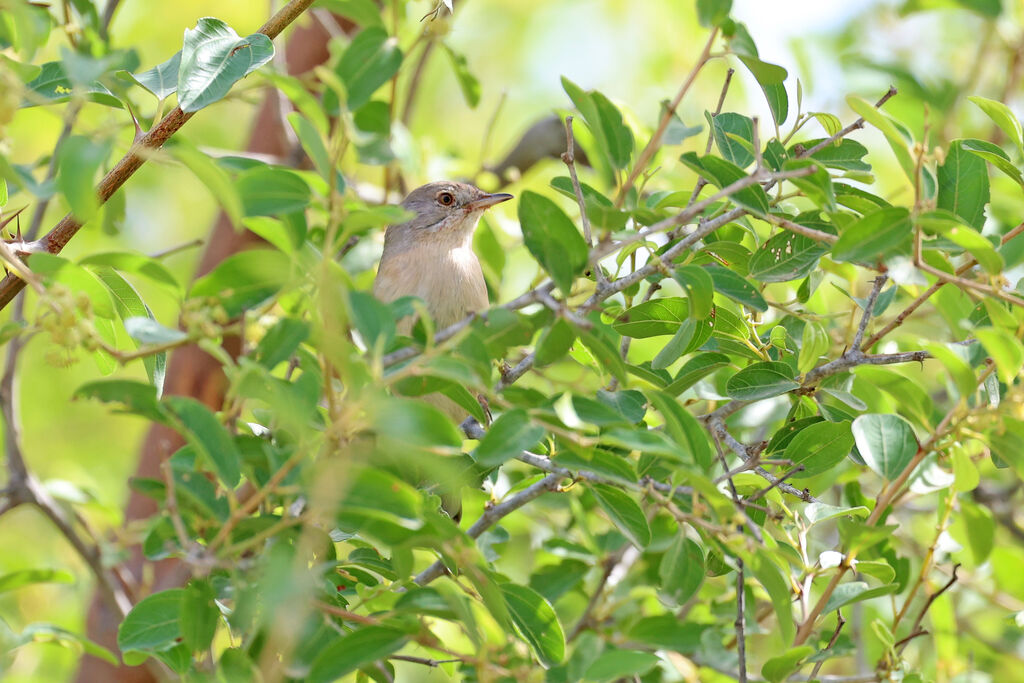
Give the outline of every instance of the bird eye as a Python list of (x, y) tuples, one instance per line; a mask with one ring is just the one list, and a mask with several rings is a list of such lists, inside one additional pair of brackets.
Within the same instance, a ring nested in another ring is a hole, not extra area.
[(450, 192), (445, 191), (438, 194), (437, 199), (438, 203), (444, 206), (451, 206), (455, 203), (455, 199), (454, 195)]

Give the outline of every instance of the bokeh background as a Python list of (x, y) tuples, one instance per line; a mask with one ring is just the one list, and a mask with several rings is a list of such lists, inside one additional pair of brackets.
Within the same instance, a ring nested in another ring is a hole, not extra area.
[[(648, 131), (656, 121), (660, 101), (672, 97), (706, 40), (706, 31), (697, 24), (693, 3), (676, 0), (455, 0), (456, 15), (440, 24), (482, 85), (478, 107), (468, 108), (443, 54), (429, 62), (409, 130), (397, 133), (395, 147), (411, 185), (445, 177), (471, 177), (503, 155), (533, 121), (570, 105), (558, 80), (563, 74), (585, 88), (597, 88), (630, 112), (637, 131)], [(801, 80), (804, 111), (832, 112), (847, 123), (856, 118), (843, 103), (849, 93), (875, 100), (893, 83), (901, 92), (885, 108), (921, 136), (927, 124), (934, 144), (968, 135), (991, 139), (990, 123), (965, 98), (976, 93), (1004, 101), (1022, 114), (1019, 65), (1024, 39), (1019, 2), (1004, 0), (999, 18), (986, 17), (984, 10), (1000, 3), (905, 0), (735, 0), (732, 15), (747, 25), (765, 60), (788, 68), (791, 103), (797, 77)], [(113, 415), (103, 404), (71, 401), (75, 387), (96, 374), (89, 358), (63, 368), (45, 361), (48, 339), (33, 339), (22, 356), (21, 387), (25, 453), (30, 466), (58, 496), (84, 502), (90, 524), (116, 536), (145, 425), (140, 419)], [(104, 249), (130, 249), (150, 254), (206, 236), (217, 214), (216, 202), (191, 172), (167, 162), (148, 164), (127, 185), (127, 216), (123, 232), (115, 237), (88, 226), (64, 253), (72, 258)], [(111, 28), (114, 46), (137, 49), (144, 69), (163, 61), (180, 48), (182, 32), (201, 16), (215, 15), (244, 34), (259, 27), (277, 3), (230, 0), (123, 0)], [(78, 578), (90, 575), (79, 559), (35, 510), (25, 506), (0, 518), (0, 574), (28, 567), (68, 568)], [(81, 633), (92, 585), (83, 583), (39, 585), (0, 595), (0, 616), (17, 631), (33, 621), (47, 621)], [(196, 116), (181, 134), (204, 149), (229, 151), (243, 148), (264, 80), (258, 73), (248, 78), (231, 98)], [(49, 153), (60, 131), (62, 106), (20, 109), (0, 140), (10, 161), (25, 164)], [(78, 654), (47, 643), (21, 647), (6, 674), (9, 681), (63, 681), (73, 676)], [(501, 289), (503, 299), (519, 294), (534, 271), (517, 239), (513, 208), (502, 206), (495, 214), (512, 266)], [(686, 124), (703, 123), (705, 110), (714, 108), (728, 62), (720, 59), (704, 72), (679, 111)], [(79, 131), (117, 130), (117, 149), (124, 151), (132, 139), (125, 113), (89, 104), (79, 122)], [(758, 87), (740, 68), (724, 109), (770, 119)], [(896, 166), (881, 136), (868, 130), (855, 136), (872, 150), (869, 159), (880, 178), (896, 177)], [(564, 172), (560, 162), (552, 161), (534, 168), (509, 190), (546, 186), (549, 178)], [(201, 250), (192, 247), (166, 260), (183, 282), (190, 279)], [(1018, 191), (996, 193), (995, 215), (1020, 216), (1024, 207)], [(174, 325), (167, 293), (154, 289), (143, 293), (161, 322)], [(382, 168), (365, 165), (352, 180), (380, 184)], [(404, 10), (415, 19), (431, 10), (434, 0), (409, 1)], [(61, 37), (56, 31), (37, 62), (57, 58)], [(412, 20), (399, 38), (403, 48), (412, 42), (419, 25)], [(66, 210), (55, 201), (43, 226), (52, 225)], [(1002, 553), (1024, 568), (1024, 552), (1005, 547)], [(376, 254), (371, 242), (355, 258), (373, 259)], [(419, 675), (445, 680), (442, 673), (420, 670)]]

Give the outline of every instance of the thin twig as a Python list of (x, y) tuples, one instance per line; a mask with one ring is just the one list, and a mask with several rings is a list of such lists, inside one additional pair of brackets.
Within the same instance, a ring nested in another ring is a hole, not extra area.
[(744, 564), (741, 558), (737, 558), (737, 572), (736, 583), (737, 597), (736, 618), (734, 623), (736, 636), (738, 663), (738, 683), (746, 683), (747, 679), (746, 662), (745, 619), (745, 597)]
[(874, 307), (882, 288), (888, 279), (887, 274), (880, 274), (874, 280), (872, 289), (866, 302), (862, 316), (853, 340), (850, 347), (852, 351), (860, 351), (866, 329), (873, 315)]
[[(921, 623), (927, 612), (936, 599), (949, 590), (958, 580), (957, 572), (961, 565), (958, 563), (954, 565), (951, 578), (937, 591), (929, 595), (928, 599), (919, 612), (915, 620), (911, 629), (911, 633), (916, 633), (919, 629)], [(906, 642), (904, 642), (902, 647), (898, 648), (901, 650), (905, 648)], [(899, 647), (899, 642), (896, 647)]]
[[(715, 110), (711, 115), (712, 122), (720, 114), (735, 71), (733, 68), (729, 68), (724, 81)], [(700, 176), (695, 184), (694, 189), (688, 202), (688, 206), (694, 203), (702, 190), (708, 183), (704, 176)], [(704, 155), (710, 154), (714, 139), (713, 132), (713, 124), (709, 129)]]
[(585, 201), (576, 170), (574, 150), (575, 144), (572, 125), (573, 117), (570, 115), (565, 117), (566, 145), (566, 152), (561, 155), (561, 159), (567, 166), (579, 208), (584, 237), (589, 251), (590, 264), (599, 288), (604, 286), (606, 279), (593, 252), (593, 238)]
[[(833, 648), (843, 628), (847, 622), (837, 608), (837, 625), (828, 643), (823, 651), (827, 652)], [(809, 676), (809, 680), (816, 680), (819, 672), (826, 659), (820, 659), (815, 665)]]
[(642, 151), (627, 179), (620, 189), (614, 206), (619, 207), (623, 205), (626, 196), (640, 175), (646, 168), (656, 152), (660, 147), (662, 138), (683, 98), (691, 87), (701, 69), (709, 61), (713, 44), (718, 35), (718, 29), (716, 26), (711, 32), (701, 53), (676, 95), (666, 109), (655, 132), (648, 143)]
[[(866, 122), (863, 117), (859, 117), (856, 121), (849, 125), (830, 137), (823, 140), (799, 155), (802, 159), (808, 157), (832, 144), (836, 141), (845, 137), (855, 130), (862, 128)], [(894, 86), (890, 86), (889, 90), (874, 104), (875, 109), (880, 109), (887, 101), (899, 92)]]

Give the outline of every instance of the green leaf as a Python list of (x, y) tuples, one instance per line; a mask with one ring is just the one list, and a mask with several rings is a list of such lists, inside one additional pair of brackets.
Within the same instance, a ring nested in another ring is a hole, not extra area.
[(766, 361), (752, 364), (734, 374), (726, 383), (726, 392), (732, 399), (751, 401), (759, 400), (783, 394), (798, 388), (800, 384), (793, 379), (794, 375), (789, 365), (785, 363), (773, 361)]
[(67, 285), (73, 291), (86, 293), (98, 317), (109, 320), (114, 318), (116, 314), (114, 303), (108, 290), (93, 272), (58, 255), (46, 253), (37, 253), (32, 255), (29, 265), (32, 271), (46, 278), (47, 282), (59, 282)]
[(758, 58), (740, 55), (739, 58), (755, 78), (762, 90), (769, 105), (776, 127), (782, 126), (788, 118), (789, 105), (788, 96), (784, 83), (788, 75), (787, 71), (780, 66), (764, 62)]
[[(724, 158), (741, 169), (751, 164), (754, 160), (754, 155), (747, 147), (731, 136), (735, 136), (752, 145), (753, 129), (753, 123), (751, 118), (736, 113), (724, 112), (710, 119), (715, 142)], [(709, 157), (704, 157), (701, 161), (706, 161)]]
[(74, 394), (74, 398), (89, 398), (98, 400), (104, 403), (120, 403), (125, 407), (123, 412), (139, 415), (151, 421), (166, 424), (168, 419), (158, 400), (156, 387), (150, 384), (134, 380), (120, 379), (109, 379), (89, 382), (79, 387)]
[(798, 670), (804, 660), (816, 651), (813, 647), (805, 645), (790, 649), (784, 654), (766, 660), (761, 669), (762, 676), (771, 683), (781, 683)]
[(783, 457), (792, 462), (792, 466), (803, 465), (805, 470), (792, 476), (794, 478), (809, 477), (829, 470), (844, 460), (854, 446), (854, 439), (849, 422), (826, 422), (813, 424), (799, 431), (787, 446)]
[(1001, 273), (1005, 265), (1002, 257), (991, 242), (974, 229), (968, 226), (958, 217), (945, 211), (926, 212), (918, 216), (917, 222), (928, 234), (939, 234), (944, 238), (970, 252), (983, 268), (992, 274)]
[(313, 660), (307, 680), (311, 683), (327, 683), (334, 681), (364, 666), (400, 650), (408, 641), (410, 637), (408, 633), (391, 627), (371, 625), (361, 627), (329, 643)]
[(586, 267), (588, 260), (588, 247), (576, 227), (561, 209), (552, 200), (531, 191), (525, 191), (522, 195), (518, 210), (525, 246), (549, 274), (562, 292), (567, 295), (571, 292), (573, 281)]
[(531, 424), (529, 416), (524, 410), (514, 409), (504, 413), (491, 425), (475, 452), (475, 459), (481, 467), (495, 467), (510, 459), (518, 456), (521, 451), (531, 449), (544, 436), (544, 428)]
[(672, 382), (665, 388), (665, 392), (670, 395), (677, 396), (711, 373), (730, 364), (730, 358), (725, 354), (714, 352), (706, 352), (695, 356), (687, 361), (680, 368)]
[(465, 55), (456, 52), (448, 45), (443, 46), (450, 59), (455, 76), (463, 96), (470, 108), (475, 108), (479, 104), (481, 93), (481, 88), (479, 80), (473, 75), (469, 69), (467, 60)]
[(661, 661), (656, 655), (646, 652), (630, 650), (610, 649), (602, 653), (587, 669), (585, 679), (589, 681), (596, 681), (601, 683), (626, 679), (634, 679), (654, 668)]
[(291, 262), (287, 255), (277, 250), (261, 249), (251, 249), (228, 257), (209, 273), (195, 282), (190, 293), (191, 297), (217, 297), (230, 317), (235, 317), (244, 310), (257, 305), (277, 293), (290, 278)]
[(240, 226), (245, 210), (238, 188), (225, 170), (207, 155), (189, 143), (176, 138), (174, 144), (167, 147), (172, 156), (185, 165), (208, 190), (224, 211), (234, 227)]
[(621, 112), (600, 92), (583, 90), (563, 76), (561, 80), (564, 89), (583, 116), (584, 120), (596, 139), (599, 146), (614, 168), (623, 169), (629, 162), (632, 154), (633, 140), (632, 132), (623, 122)]
[(562, 318), (557, 318), (550, 327), (545, 329), (537, 343), (535, 353), (535, 366), (544, 367), (553, 363), (565, 356), (570, 349), (577, 336), (574, 327)]
[(910, 424), (902, 417), (892, 414), (867, 414), (857, 417), (853, 422), (852, 431), (860, 456), (871, 469), (889, 481), (895, 480), (911, 461), (919, 447), (917, 439)]
[(50, 569), (23, 569), (0, 575), (0, 594), (26, 586), (39, 583), (62, 583), (69, 584), (75, 582), (75, 578), (71, 573), (64, 570)]
[(823, 613), (827, 613), (850, 604), (895, 593), (899, 590), (900, 585), (896, 583), (870, 588), (866, 582), (856, 581), (842, 584), (836, 587), (825, 606)]
[(662, 598), (668, 598), (675, 605), (682, 605), (696, 594), (703, 582), (705, 574), (705, 559), (703, 549), (693, 540), (680, 533), (674, 539), (662, 558), (659, 568), (660, 585)]
[[(871, 166), (862, 159), (868, 152), (867, 148), (858, 141), (847, 138), (843, 138), (836, 143), (828, 145), (813, 153), (810, 158), (819, 162), (829, 168), (846, 171), (859, 172), (871, 172)], [(812, 149), (825, 139), (813, 139), (800, 144), (805, 149)], [(794, 155), (795, 151), (791, 146), (790, 153)]]
[[(708, 155), (699, 159), (693, 152), (687, 152), (680, 156), (680, 160), (703, 177), (709, 182), (720, 189), (746, 177), (746, 173), (739, 167), (727, 160)], [(756, 215), (763, 215), (769, 213), (769, 201), (767, 195), (761, 186), (755, 184), (732, 194), (730, 198), (735, 204), (752, 212)]]
[[(954, 536), (958, 541), (966, 543), (970, 550), (972, 560), (977, 567), (984, 564), (991, 554), (994, 546), (996, 529), (996, 522), (991, 511), (986, 507), (975, 504), (967, 500), (959, 501), (960, 518), (954, 522)], [(962, 525), (962, 533), (955, 533), (960, 531), (959, 526)]]
[(799, 159), (785, 162), (782, 169), (788, 171), (805, 168), (815, 168), (814, 172), (810, 175), (790, 178), (790, 182), (802, 191), (807, 198), (814, 202), (817, 207), (828, 212), (835, 212), (837, 209), (835, 192), (830, 175), (823, 165), (813, 160)]
[(144, 72), (129, 74), (132, 79), (142, 87), (157, 97), (158, 100), (162, 100), (177, 91), (182, 51), (178, 50), (170, 59)]
[(241, 457), (230, 434), (207, 407), (195, 399), (183, 396), (169, 396), (164, 399), (164, 405), (180, 422), (180, 430), (197, 453), (201, 454), (214, 469), (224, 484), (230, 488), (235, 488), (240, 480)]
[(651, 540), (651, 532), (645, 514), (637, 502), (622, 490), (608, 485), (595, 484), (589, 487), (600, 505), (605, 512), (622, 533), (636, 546), (641, 549), (647, 546)]
[(995, 18), (999, 17), (1003, 9), (1002, 0), (956, 0), (957, 4), (969, 9), (985, 17), (991, 18)]
[(397, 330), (395, 320), (390, 308), (369, 293), (351, 289), (348, 293), (349, 306), (352, 323), (359, 333), (367, 347), (372, 350), (382, 350), (388, 348), (395, 336)]
[(701, 26), (708, 28), (718, 26), (727, 19), (732, 5), (732, 0), (697, 0), (696, 7), (698, 20)]
[[(152, 319), (154, 315), (131, 284), (112, 268), (105, 266), (93, 267), (93, 271), (107, 288), (113, 299), (122, 323), (133, 317), (144, 317)], [(150, 381), (157, 391), (157, 397), (162, 394), (166, 370), (167, 353), (163, 352), (157, 354), (144, 356), (143, 363)]]
[(185, 595), (185, 590), (179, 588), (164, 591), (148, 596), (137, 603), (123, 620), (118, 629), (117, 645), (121, 651), (160, 652), (174, 647), (181, 636), (179, 621), (180, 607)]
[(711, 332), (709, 324), (703, 321), (698, 322), (692, 318), (689, 318), (682, 323), (673, 337), (665, 344), (652, 361), (651, 366), (652, 370), (662, 370), (668, 367), (680, 357), (701, 346), (710, 336)]
[(186, 112), (195, 112), (223, 98), (236, 82), (272, 59), (275, 47), (269, 37), (260, 33), (255, 33), (242, 38), (223, 21), (210, 17), (199, 18), (195, 29), (185, 29), (184, 43), (180, 55), (177, 91), (179, 108)]
[(125, 329), (132, 338), (142, 343), (153, 344), (173, 343), (185, 339), (188, 335), (183, 331), (166, 327), (148, 317), (135, 316), (124, 319)]
[(1021, 172), (1010, 160), (1008, 155), (998, 146), (987, 141), (972, 139), (963, 139), (961, 143), (961, 147), (988, 162), (1019, 184), (1024, 185), (1024, 176)]
[(642, 618), (633, 625), (628, 632), (628, 639), (659, 649), (665, 649), (686, 654), (695, 652), (701, 646), (701, 638), (709, 626), (686, 620), (680, 620), (672, 613)]
[(747, 563), (748, 567), (767, 592), (775, 609), (778, 626), (784, 642), (788, 642), (792, 640), (795, 630), (792, 615), (792, 593), (788, 580), (774, 563), (769, 559), (767, 550), (761, 549), (754, 554)]
[(1007, 105), (998, 101), (979, 96), (969, 96), (968, 99), (977, 106), (999, 127), (1024, 155), (1024, 131), (1020, 122)]
[(709, 273), (714, 284), (715, 290), (741, 304), (757, 311), (764, 312), (768, 310), (767, 304), (763, 297), (755, 286), (740, 275), (728, 269), (716, 264), (704, 265), (704, 269)]
[(291, 358), (301, 343), (309, 337), (311, 329), (309, 324), (303, 321), (292, 318), (282, 318), (269, 329), (260, 341), (257, 347), (256, 354), (260, 364), (269, 370), (273, 370), (278, 364)]
[(216, 595), (208, 580), (192, 579), (185, 588), (180, 601), (179, 621), (181, 634), (184, 644), (193, 652), (204, 652), (210, 647), (220, 618), (220, 613), (215, 603)]
[(916, 175), (916, 164), (910, 153), (907, 139), (893, 120), (876, 108), (873, 104), (862, 98), (854, 96), (847, 96), (847, 103), (854, 112), (883, 133), (907, 178), (913, 183)]
[(624, 336), (635, 338), (646, 338), (656, 336), (675, 334), (682, 323), (689, 319), (689, 304), (687, 299), (678, 297), (655, 298), (634, 306), (621, 313), (612, 326), (615, 331)]
[(437, 408), (419, 401), (394, 398), (383, 400), (376, 414), (378, 437), (383, 441), (427, 448), (435, 448), (441, 446), (459, 447), (462, 442), (462, 437), (454, 424)]
[(709, 270), (695, 265), (684, 265), (673, 271), (673, 277), (680, 285), (684, 287), (687, 293), (689, 312), (691, 316), (702, 320), (708, 317), (713, 308), (713, 295), (716, 284)]
[[(683, 450), (691, 455), (694, 462), (706, 470), (711, 467), (714, 458), (706, 432), (694, 416), (684, 409), (680, 403), (668, 392), (650, 391), (649, 396), (652, 404), (661, 414), (665, 422), (665, 431)], [(704, 354), (714, 356), (719, 356), (722, 354)]]
[[(19, 637), (21, 642), (54, 643), (77, 654), (82, 652), (107, 662), (113, 666), (118, 666), (118, 658), (108, 649), (85, 637), (54, 625), (45, 623), (34, 623), (26, 626), (22, 631)], [(0, 643), (4, 643), (2, 628), (7, 625), (0, 622)]]
[[(180, 294), (181, 286), (176, 278), (167, 267), (157, 260), (142, 254), (126, 251), (114, 251), (94, 253), (81, 259), (78, 265), (87, 266), (106, 266), (122, 272), (140, 275), (162, 286), (169, 292), (174, 295)], [(97, 276), (101, 272), (97, 269)]]
[(995, 361), (997, 375), (1001, 381), (1007, 384), (1012, 384), (1019, 373), (1024, 362), (1024, 348), (1019, 340), (1014, 335), (1002, 328), (994, 327), (984, 327), (975, 330), (975, 334), (988, 354)]
[(310, 188), (298, 174), (284, 169), (265, 166), (258, 166), (240, 174), (235, 184), (236, 189), (242, 203), (246, 216), (275, 216), (302, 210), (309, 204), (311, 197)]
[(550, 603), (539, 594), (526, 586), (509, 583), (504, 583), (499, 586), (507, 608), (518, 631), (526, 641), (544, 666), (549, 667), (561, 662), (565, 655), (565, 637), (555, 612)]
[(318, 0), (317, 4), (334, 13), (351, 20), (357, 25), (365, 27), (376, 26), (383, 26), (383, 21), (380, 9), (373, 0)]
[(644, 428), (629, 429), (625, 428), (612, 428), (601, 435), (601, 443), (603, 443), (630, 450), (635, 450), (645, 454), (665, 456), (676, 460), (680, 460), (680, 449), (662, 433)]
[(41, 69), (36, 77), (25, 86), (32, 94), (21, 106), (30, 107), (39, 104), (49, 104), (69, 101), (76, 91), (84, 95), (88, 100), (116, 108), (123, 108), (120, 100), (108, 89), (98, 81), (85, 84), (73, 84), (66, 74), (64, 65), (58, 61), (41, 64)]
[(347, 92), (347, 106), (350, 111), (355, 111), (368, 101), (377, 89), (392, 78), (398, 70), (403, 60), (403, 55), (396, 38), (389, 36), (383, 28), (374, 26), (366, 28), (355, 37), (344, 53), (336, 68), (336, 72), (344, 84)]
[(938, 189), (936, 201), (937, 208), (947, 210), (959, 216), (968, 224), (981, 231), (985, 221), (984, 206), (989, 200), (989, 182), (985, 161), (969, 151), (963, 148), (960, 140), (954, 140), (951, 144), (944, 163), (938, 167)]
[(909, 248), (911, 237), (910, 215), (907, 209), (900, 207), (892, 207), (877, 210), (864, 216), (844, 229), (832, 249), (832, 259), (839, 261), (853, 261), (870, 263), (893, 254), (906, 252)]
[(803, 513), (812, 525), (824, 521), (839, 517), (847, 517), (851, 516), (866, 517), (869, 515), (869, 510), (865, 506), (847, 507), (839, 507), (821, 503), (810, 503), (804, 507)]
[(748, 272), (750, 277), (763, 283), (792, 281), (804, 277), (816, 267), (820, 259), (828, 250), (827, 246), (814, 239), (788, 231), (783, 231), (766, 240), (752, 255), (748, 265)]
[(99, 206), (99, 201), (95, 190), (94, 179), (99, 168), (107, 158), (110, 150), (110, 144), (91, 140), (85, 137), (76, 135), (68, 138), (57, 150), (58, 170), (56, 180), (57, 189), (63, 194), (68, 203), (72, 213), (81, 222), (85, 222), (94, 216)]

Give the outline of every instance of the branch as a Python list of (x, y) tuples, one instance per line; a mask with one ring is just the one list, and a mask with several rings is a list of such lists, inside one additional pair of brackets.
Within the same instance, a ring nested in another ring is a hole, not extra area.
[[(917, 451), (895, 480), (883, 487), (876, 500), (875, 506), (865, 523), (868, 527), (876, 524), (910, 477), (916, 468), (933, 449), (935, 445), (950, 429), (957, 407), (953, 407), (946, 415), (936, 428), (932, 435), (925, 443), (920, 445)], [(855, 549), (845, 555), (842, 562), (812, 609), (798, 630), (792, 646), (798, 646), (804, 643), (809, 637), (817, 619), (821, 614), (828, 600), (847, 571), (852, 567), (852, 563), (858, 553)], [(980, 386), (994, 370), (994, 364), (990, 364), (977, 379)]]
[[(745, 462), (751, 460), (751, 456), (746, 446), (737, 441), (726, 429), (723, 419), (712, 413), (704, 418), (706, 427), (713, 437), (720, 440)], [(800, 490), (786, 483), (760, 466), (754, 466), (753, 471), (784, 492), (794, 496), (805, 502), (822, 502), (805, 490)]]
[[(149, 152), (158, 149), (192, 117), (195, 112), (186, 113), (177, 107), (143, 136), (100, 182), (96, 189), (99, 205), (104, 204), (147, 160)], [(52, 254), (59, 253), (68, 242), (82, 228), (83, 223), (69, 213), (39, 241), (42, 249)], [(278, 35), (311, 5), (314, 0), (291, 0), (258, 31), (272, 39)], [(9, 275), (0, 282), (0, 309), (4, 308), (25, 287), (25, 282), (15, 275)]]
[[(855, 121), (830, 137), (818, 143), (798, 156), (800, 158), (804, 158), (808, 157), (850, 134), (853, 131), (864, 127), (865, 121), (864, 117), (860, 117)], [(875, 108), (880, 109), (887, 101), (899, 92), (894, 86), (890, 86), (889, 90), (874, 104)]]
[(606, 281), (597, 258), (593, 250), (593, 240), (590, 222), (588, 217), (584, 198), (575, 167), (575, 157), (574, 153), (575, 145), (572, 125), (573, 117), (570, 115), (565, 118), (566, 143), (567, 151), (561, 155), (561, 159), (567, 166), (572, 184), (579, 207), (583, 232), (590, 254), (590, 261), (598, 287), (602, 287)]
[[(558, 490), (559, 484), (563, 477), (559, 474), (550, 474), (516, 494), (500, 503), (489, 506), (481, 516), (466, 532), (469, 537), (475, 539), (501, 519), (510, 514), (532, 500), (548, 492)], [(442, 561), (437, 561), (415, 577), (414, 581), (419, 585), (425, 585), (447, 572)]]
[(697, 61), (674, 98), (668, 106), (659, 123), (658, 127), (648, 143), (642, 151), (626, 181), (620, 189), (615, 204), (617, 208), (621, 207), (627, 194), (660, 147), (662, 138), (681, 101), (695, 80), (697, 75), (711, 57), (710, 52), (718, 33), (717, 26), (712, 31)]
[(872, 318), (874, 306), (882, 288), (889, 277), (884, 274), (880, 274), (874, 280), (873, 287), (865, 305), (863, 314), (851, 346), (852, 351), (860, 351), (864, 335), (868, 324)]
[[(917, 634), (920, 630), (920, 625), (927, 612), (936, 599), (951, 588), (958, 580), (957, 572), (961, 565), (958, 563), (954, 565), (951, 578), (937, 591), (929, 595), (928, 599), (918, 614), (911, 629), (912, 634)], [(902, 646), (897, 642), (897, 646), (900, 650), (904, 649), (910, 638), (902, 640)]]
[(745, 628), (745, 600), (744, 577), (744, 565), (742, 559), (737, 558), (737, 575), (736, 582), (737, 598), (736, 619), (734, 623), (736, 636), (738, 660), (738, 683), (747, 683)]
[[(802, 168), (774, 173), (761, 169), (757, 169), (749, 175), (728, 185), (714, 195), (688, 206), (682, 211), (674, 216), (662, 220), (618, 242), (600, 246), (590, 255), (595, 260), (620, 250), (625, 246), (659, 232), (663, 232), (691, 221), (717, 202), (730, 197), (746, 188), (766, 182), (772, 183), (791, 178), (808, 176), (817, 170), (813, 167)], [(837, 236), (793, 223), (771, 215), (766, 216), (757, 215), (767, 221), (790, 225), (791, 230), (820, 241), (832, 243), (838, 240)]]
[[(936, 283), (931, 286), (920, 295), (892, 321), (873, 335), (865, 342), (864, 347), (869, 349), (882, 338), (898, 327), (919, 307), (948, 282), (940, 278)], [(1003, 236), (1001, 240), (1001, 245), (1005, 245), (1010, 240), (1024, 232), (1024, 221)], [(962, 275), (978, 264), (976, 259), (971, 258), (954, 272), (956, 276)]]

